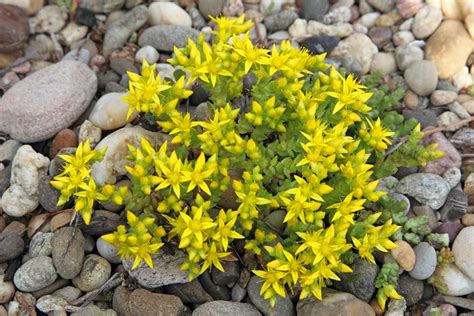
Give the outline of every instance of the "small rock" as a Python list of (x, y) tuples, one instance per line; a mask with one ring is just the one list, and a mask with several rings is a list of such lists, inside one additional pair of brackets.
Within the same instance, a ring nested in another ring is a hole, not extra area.
[(323, 18), (329, 8), (329, 2), (326, 0), (304, 0), (301, 12), (302, 12), (303, 16), (306, 20), (311, 20), (322, 21)]
[(103, 130), (110, 130), (119, 128), (124, 126), (128, 123), (135, 119), (138, 114), (138, 111), (133, 111), (127, 120), (127, 115), (130, 107), (129, 104), (123, 101), (123, 97), (127, 96), (127, 93), (109, 93), (102, 96), (96, 103), (92, 109), (88, 119), (91, 123)]
[(450, 111), (447, 111), (442, 113), (442, 114), (438, 116), (437, 123), (438, 126), (446, 128), (446, 130), (454, 132), (455, 131), (459, 128), (457, 124), (461, 121), (460, 120), (459, 116), (455, 113)]
[[(260, 294), (261, 288), (263, 284), (262, 279), (257, 276), (252, 276), (249, 281), (247, 287), (248, 295), (250, 299), (254, 306), (258, 308), (264, 315), (269, 316), (295, 316), (295, 311), (294, 306), (291, 300), (287, 294), (285, 298), (278, 296), (273, 308), (267, 299), (266, 301)], [(308, 312), (306, 313), (301, 313), (301, 315), (313, 315)], [(298, 302), (298, 307), (300, 304)]]
[(424, 4), (422, 1), (416, 0), (412, 0), (410, 1), (397, 1), (396, 7), (401, 17), (406, 18), (404, 19), (410, 18), (416, 14), (421, 8), (423, 8)]
[(264, 19), (264, 22), (267, 29), (271, 32), (273, 32), (283, 30), (287, 30), (290, 25), (298, 18), (298, 14), (296, 12), (292, 11), (285, 10), (276, 14), (268, 16)]
[(39, 200), (40, 205), (47, 211), (52, 212), (60, 210), (62, 207), (58, 206), (57, 204), (60, 197), (60, 191), (55, 189), (49, 182), (54, 178), (51, 176), (41, 176), (39, 182), (39, 186), (38, 190)]
[(16, 232), (8, 233), (8, 226), (0, 235), (0, 263), (4, 263), (21, 255), (25, 247), (24, 241), (23, 240), (21, 234)]
[(452, 250), (454, 257), (456, 266), (471, 279), (474, 279), (474, 270), (472, 264), (474, 257), (474, 252), (472, 248), (472, 244), (474, 240), (474, 227), (466, 227), (461, 230), (454, 241), (452, 246)]
[(407, 176), (401, 179), (397, 186), (397, 190), (401, 193), (411, 196), (421, 203), (429, 206), (435, 210), (437, 210), (442, 207), (445, 202), (450, 189), (449, 185), (443, 178), (438, 175), (427, 173), (415, 173)]
[(436, 88), (438, 79), (437, 76), (437, 72), (435, 63), (428, 61), (423, 60), (414, 62), (404, 71), (404, 77), (410, 89), (416, 93), (421, 96), (426, 96), (432, 93)]
[(109, 262), (103, 258), (99, 256), (94, 254), (86, 255), (83, 265), (82, 269), (79, 275), (73, 279), (73, 284), (78, 288), (85, 292), (88, 292), (96, 289), (103, 285), (109, 278), (111, 274), (111, 266)]
[(50, 148), (49, 154), (50, 158), (54, 158), (59, 151), (64, 148), (69, 147), (77, 147), (77, 142), (76, 135), (73, 130), (67, 129), (63, 129), (57, 134), (55, 136), (52, 141)]
[(193, 311), (192, 316), (197, 316), (220, 315), (231, 315), (254, 316), (258, 316), (262, 314), (252, 305), (247, 303), (243, 303), (223, 301), (213, 301), (201, 305)]
[[(261, 12), (266, 15), (270, 15), (278, 13), (281, 9), (282, 7), (283, 1), (265, 0), (261, 0), (260, 3), (260, 12)], [(215, 1), (209, 0), (206, 1), (210, 2), (214, 2)]]
[[(474, 281), (472, 280), (466, 275), (453, 263), (450, 263), (446, 266), (439, 266), (436, 270), (436, 275), (441, 281), (439, 285), (436, 285), (439, 291), (446, 295), (459, 296), (470, 294), (474, 291)], [(438, 286), (441, 285), (441, 288)]]
[(468, 57), (472, 50), (472, 40), (461, 22), (453, 20), (445, 20), (441, 25), (428, 40), (425, 49), (427, 60), (431, 60), (435, 63), (439, 77), (443, 79), (448, 79), (461, 70), (465, 65)]
[(73, 303), (72, 302), (80, 297), (82, 293), (78, 288), (71, 286), (67, 286), (57, 290), (52, 293), (54, 296), (63, 298), (65, 300), (69, 303)]
[(105, 241), (101, 238), (98, 238), (96, 244), (97, 250), (101, 256), (108, 260), (110, 263), (117, 264), (121, 263), (121, 259), (119, 255), (118, 254), (118, 249), (113, 245)]
[[(28, 40), (29, 34), (28, 18), (25, 11), (15, 5), (3, 4), (0, 3), (0, 53), (12, 53), (23, 47)], [(0, 68), (4, 68), (1, 64)], [(12, 4), (17, 4), (13, 2)]]
[(467, 66), (464, 66), (457, 72), (452, 76), (452, 79), (453, 83), (457, 89), (458, 90), (468, 87), (473, 84), (473, 78), (471, 75)]
[(388, 304), (386, 312), (385, 311), (384, 316), (403, 316), (407, 308), (407, 304), (405, 299), (403, 296), (399, 299), (391, 299)]
[(453, 102), (457, 99), (458, 94), (457, 93), (453, 91), (435, 90), (432, 94), (430, 98), (431, 103), (436, 106), (441, 106), (446, 105)]
[(52, 253), (52, 248), (51, 241), (53, 237), (54, 233), (49, 233), (37, 232), (33, 237), (30, 242), (29, 247), (29, 254), (31, 258), (41, 256), (50, 256)]
[(418, 11), (415, 17), (413, 22), (412, 31), (416, 38), (423, 39), (429, 37), (438, 27), (441, 23), (443, 15), (440, 9), (429, 5), (426, 5)]
[(375, 316), (375, 312), (370, 305), (358, 299), (350, 293), (339, 292), (328, 289), (323, 292), (323, 302), (311, 296), (299, 301), (297, 304), (297, 315), (325, 316), (328, 315), (358, 315)]
[(394, 33), (394, 35), (392, 36), (392, 40), (396, 47), (406, 45), (414, 41), (415, 39), (413, 34), (409, 31), (401, 31)]
[(123, 263), (125, 269), (140, 285), (146, 288), (154, 288), (170, 284), (183, 283), (188, 282), (188, 273), (180, 269), (181, 264), (185, 261), (187, 257), (183, 252), (178, 251), (173, 255), (164, 253), (161, 251), (156, 252), (158, 253), (152, 255), (153, 263), (153, 269), (151, 269), (142, 261), (139, 266), (133, 270), (130, 270), (134, 260), (124, 260)]
[(50, 285), (56, 280), (58, 276), (54, 267), (52, 259), (49, 257), (43, 256), (39, 256), (31, 259), (18, 268), (14, 275), (14, 279), (13, 280), (15, 285), (20, 291), (27, 292), (33, 292), (41, 289), (46, 287)]
[(452, 189), (457, 186), (460, 182), (462, 177), (460, 169), (457, 167), (451, 167), (444, 172), (442, 176), (449, 184), (451, 188)]
[(36, 306), (40, 311), (44, 313), (65, 312), (65, 308), (68, 304), (68, 302), (63, 299), (63, 298), (50, 295), (46, 295), (39, 298), (36, 304)]
[(218, 285), (214, 283), (209, 272), (205, 271), (204, 273), (200, 275), (198, 279), (205, 291), (211, 295), (215, 300), (222, 300), (226, 301), (230, 300), (230, 291), (228, 287), (223, 285)]
[(117, 316), (117, 312), (111, 309), (103, 309), (93, 304), (90, 304), (85, 307), (81, 308), (78, 312), (71, 313), (71, 316), (91, 316), (89, 315), (98, 316)]
[(369, 262), (369, 261), (358, 258), (354, 262), (351, 266), (353, 272), (340, 274), (341, 282), (335, 282), (334, 285), (336, 289), (344, 292), (348, 292), (352, 294), (358, 298), (366, 302), (370, 301), (376, 289), (374, 285), (374, 281), (376, 277), (380, 270), (378, 266)]
[(147, 21), (148, 15), (148, 9), (144, 6), (137, 6), (119, 18), (112, 24), (108, 26), (104, 37), (103, 50), (103, 55), (108, 56), (115, 50), (119, 49), (125, 44), (132, 34), (142, 27)]
[(5, 275), (0, 275), (0, 304), (8, 303), (13, 297), (15, 293), (15, 288), (12, 282), (7, 281), (3, 280), (5, 279)]
[(430, 277), (434, 273), (437, 263), (437, 257), (435, 249), (431, 245), (426, 242), (422, 242), (417, 245), (414, 249), (416, 256), (416, 262), (414, 267), (409, 273), (412, 278), (419, 280), (424, 280)]
[(366, 74), (370, 69), (371, 62), (373, 57), (378, 51), (377, 47), (371, 42), (370, 38), (363, 34), (355, 33), (350, 36), (339, 43), (330, 55), (332, 58), (341, 59), (349, 55), (353, 57), (357, 62), (359, 62), (362, 68), (361, 71), (362, 74)]
[(300, 43), (301, 46), (306, 48), (313, 54), (321, 54), (325, 52), (329, 53), (337, 46), (340, 41), (338, 37), (334, 36), (314, 36), (306, 39)]
[(441, 175), (449, 169), (453, 167), (460, 168), (462, 163), (462, 159), (460, 154), (447, 138), (440, 131), (429, 136), (426, 140), (426, 145), (434, 144), (438, 144), (437, 149), (443, 152), (444, 156), (432, 161), (429, 161), (425, 167), (423, 168), (424, 172), (432, 173)]
[(412, 306), (421, 300), (423, 296), (424, 285), (423, 281), (417, 280), (405, 274), (402, 274), (399, 279), (398, 284), (398, 290), (399, 294), (405, 298), (408, 306)]
[(289, 28), (288, 31), (291, 37), (294, 38), (302, 38), (306, 36), (307, 32), (307, 27), (308, 23), (306, 20), (297, 18)]
[(402, 268), (406, 271), (410, 271), (414, 268), (416, 260), (416, 256), (414, 251), (412, 247), (406, 241), (400, 240), (398, 240), (394, 243), (397, 244), (398, 248), (392, 249), (390, 252), (393, 257), (401, 267)]
[(16, 84), (4, 94), (0, 102), (0, 131), (5, 133), (20, 141), (29, 143), (49, 139), (57, 133), (72, 124), (85, 110), (94, 96), (97, 89), (97, 79), (95, 73), (82, 63), (75, 61), (62, 61), (32, 74)]
[(1, 0), (1, 3), (4, 4), (15, 5), (25, 10), (28, 15), (35, 15), (43, 6), (45, 1), (43, 0)]
[(156, 315), (158, 310), (162, 315), (176, 315), (176, 316), (184, 314), (185, 307), (179, 298), (175, 296), (165, 294), (153, 293), (144, 289), (137, 289), (131, 293), (128, 303), (128, 307), (130, 311), (134, 311), (132, 315), (138, 315), (149, 316)]
[(71, 155), (75, 154), (76, 148), (64, 148), (57, 154), (55, 158), (52, 159), (50, 164), (49, 167), (49, 174), (54, 177), (64, 171), (64, 169), (65, 161), (60, 158), (59, 155)]
[(75, 18), (76, 18), (76, 22), (80, 25), (88, 26), (90, 28), (94, 28), (96, 24), (96, 20), (95, 17), (94, 12), (88, 9), (83, 8), (79, 7), (76, 11)]
[(458, 222), (451, 222), (447, 221), (447, 222), (442, 223), (433, 231), (439, 234), (448, 234), (450, 242), (451, 243), (454, 241), (459, 232), (463, 229), (463, 225)]
[(148, 9), (148, 23), (151, 25), (157, 25), (161, 24), (172, 25), (180, 25), (188, 27), (192, 27), (192, 22), (191, 18), (187, 12), (175, 3), (169, 2), (153, 2)]
[(113, 11), (119, 10), (124, 4), (126, 0), (81, 0), (80, 5), (80, 7), (88, 9), (94, 12), (95, 13), (109, 13)]
[(199, 35), (199, 32), (189, 27), (182, 26), (178, 25), (158, 25), (148, 28), (143, 32), (139, 38), (138, 42), (141, 47), (148, 45), (152, 46), (160, 51), (166, 51), (171, 52), (174, 46), (178, 47), (178, 48), (186, 46), (188, 38), (196, 41)]
[(225, 16), (236, 17), (240, 16), (245, 13), (243, 12), (245, 11), (244, 6), (242, 2), (242, 0), (228, 0), (230, 1), (226, 1), (226, 3), (223, 9), (223, 13)]
[(359, 22), (363, 25), (368, 28), (372, 28), (374, 26), (377, 19), (380, 15), (380, 13), (378, 12), (372, 12), (370, 13), (364, 14), (364, 15), (360, 17)]
[(73, 22), (71, 22), (60, 32), (66, 44), (69, 45), (85, 37), (88, 31), (88, 27), (86, 26), (79, 25)]
[(239, 302), (240, 302), (245, 298), (247, 294), (247, 290), (239, 285), (237, 282), (233, 287), (231, 293), (231, 297), (232, 301)]
[(368, 3), (379, 11), (386, 13), (392, 11), (395, 7), (396, 0), (368, 0)]
[(388, 27), (380, 27), (376, 26), (376, 27), (371, 28), (368, 33), (368, 35), (374, 44), (380, 49), (381, 49), (391, 41), (392, 36), (392, 32), (390, 28)]
[(165, 287), (166, 293), (171, 294), (177, 296), (181, 299), (184, 304), (201, 304), (212, 301), (214, 300), (212, 296), (205, 291), (198, 279), (193, 279), (191, 282), (174, 284), (171, 284)]
[(229, 261), (230, 262), (223, 262), (222, 265), (224, 269), (224, 272), (221, 271), (217, 269), (213, 269), (211, 273), (212, 278), (213, 282), (217, 285), (223, 285), (234, 284), (239, 279), (240, 275), (240, 268), (238, 263)]
[(49, 33), (51, 34), (59, 32), (66, 24), (67, 15), (62, 11), (59, 6), (55, 5), (47, 5), (40, 9), (37, 15), (29, 20), (30, 29), (33, 34), (40, 33)]
[(85, 64), (88, 64), (90, 59), (90, 51), (84, 48), (79, 49), (75, 48), (68, 52), (62, 59), (63, 60), (75, 60), (81, 62)]
[(395, 52), (395, 56), (397, 63), (398, 67), (401, 71), (405, 70), (415, 62), (420, 61), (424, 60), (423, 59), (424, 54), (422, 49), (416, 46), (412, 45), (403, 45), (405, 46), (400, 46), (396, 48)]
[(23, 145), (17, 151), (12, 163), (12, 174), (10, 182), (10, 186), (3, 194), (0, 204), (5, 213), (13, 217), (20, 217), (25, 215), (36, 209), (39, 204), (38, 189), (40, 176), (45, 175), (49, 164), (49, 159), (34, 151), (30, 145)]
[(206, 27), (207, 24), (206, 21), (199, 10), (194, 6), (191, 6), (186, 9), (191, 18), (193, 28), (200, 30), (201, 30)]
[(55, 232), (51, 242), (53, 248), (52, 255), (54, 264), (60, 276), (65, 279), (72, 279), (78, 275), (81, 271), (84, 257), (84, 248), (85, 240), (81, 230), (73, 227), (64, 227)]
[(466, 214), (464, 214), (461, 221), (464, 226), (474, 226), (474, 214), (470, 213)]
[(157, 50), (154, 47), (150, 46), (145, 46), (140, 49), (137, 52), (135, 56), (135, 61), (141, 65), (144, 59), (151, 65), (157, 62), (159, 58), (159, 54)]
[(323, 23), (328, 24), (334, 24), (350, 22), (352, 18), (352, 14), (351, 9), (347, 6), (340, 6), (338, 7), (332, 8), (323, 18)]
[(343, 23), (335, 25), (326, 25), (322, 23), (312, 20), (308, 22), (308, 23), (306, 32), (312, 35), (317, 36), (324, 36), (322, 35), (331, 36), (336, 36), (342, 38), (347, 37), (354, 32), (352, 25), (348, 23)]
[(396, 71), (397, 67), (395, 56), (393, 53), (389, 53), (381, 52), (380, 53), (376, 53), (373, 57), (370, 68), (370, 72), (373, 73), (377, 71), (381, 71), (384, 76), (392, 73)]
[(204, 17), (208, 18), (208, 16), (213, 16), (213, 17), (217, 16), (221, 14), (224, 7), (226, 1), (222, 0), (203, 0), (198, 2), (198, 7), (200, 11)]
[(449, 194), (444, 205), (439, 212), (440, 212), (441, 216), (441, 220), (445, 221), (446, 220), (450, 221), (454, 221), (461, 218), (467, 211), (468, 206), (468, 202), (467, 197), (463, 191), (459, 189), (452, 189)]
[(277, 31), (277, 32), (270, 34), (267, 38), (271, 40), (278, 41), (290, 40), (290, 36), (288, 32), (286, 31)]
[[(262, 23), (258, 23), (255, 25), (250, 29), (249, 36), (251, 40), (258, 40), (259, 38), (263, 39), (267, 37), (267, 31), (265, 25)], [(257, 27), (259, 32), (257, 35)]]
[(88, 140), (89, 140), (91, 148), (95, 148), (96, 145), (100, 142), (102, 134), (101, 129), (86, 119), (83, 124), (80, 126), (78, 138), (79, 142), (84, 142)]

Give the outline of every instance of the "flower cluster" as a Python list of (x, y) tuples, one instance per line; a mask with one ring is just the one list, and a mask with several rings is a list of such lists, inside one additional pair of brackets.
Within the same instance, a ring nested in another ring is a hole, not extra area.
[[(189, 40), (185, 48), (175, 48), (170, 62), (179, 67), (182, 74), (174, 80), (161, 78), (156, 72), (156, 66), (143, 63), (140, 74), (129, 73), (130, 82), (129, 93), (124, 99), (130, 106), (130, 113), (135, 110), (156, 119), (156, 124), (169, 140), (154, 147), (144, 138), (139, 147), (129, 146), (129, 162), (126, 168), (131, 187), (121, 195), (107, 188), (93, 196), (87, 195), (87, 185), (77, 183), (92, 179), (81, 163), (71, 162), (72, 166), (53, 182), (55, 187), (61, 190), (63, 203), (75, 194), (77, 211), (85, 208), (81, 199), (86, 195), (89, 218), (92, 207), (91, 201), (101, 201), (114, 196), (122, 199), (127, 211), (128, 226), (119, 226), (116, 232), (102, 237), (117, 246), (122, 256), (135, 258), (133, 269), (143, 261), (152, 267), (151, 257), (165, 242), (187, 252), (188, 258), (182, 265), (192, 278), (213, 267), (223, 271), (222, 260), (233, 260), (240, 251), (259, 256), (260, 266), (252, 271), (263, 280), (262, 295), (274, 305), (277, 296), (287, 296), (287, 289), (301, 287), (301, 298), (312, 296), (322, 299), (322, 288), (340, 279), (338, 274), (352, 271), (345, 258), (354, 254), (375, 263), (374, 250), (385, 252), (397, 246), (390, 240), (399, 227), (390, 220), (382, 221), (379, 212), (374, 212), (374, 206), (385, 193), (377, 191), (375, 158), (384, 154), (396, 134), (384, 126), (384, 121), (374, 116), (371, 108), (367, 103), (372, 94), (351, 75), (344, 76), (334, 68), (324, 63), (325, 55), (312, 56), (308, 51), (296, 49), (288, 42), (269, 48), (255, 46), (248, 35), (253, 23), (224, 17), (213, 19), (216, 25), (211, 44), (207, 42), (203, 34), (195, 41)], [(207, 93), (208, 118), (199, 120), (177, 106), (185, 104), (195, 88), (204, 89)], [(81, 159), (86, 152), (88, 165), (99, 158), (88, 149), (79, 149), (75, 159)], [(283, 213), (277, 228), (267, 222), (267, 218)], [(384, 296), (396, 297), (394, 290), (386, 285)], [(80, 182), (73, 179), (74, 172), (82, 174)], [(430, 157), (420, 157), (420, 164)]]

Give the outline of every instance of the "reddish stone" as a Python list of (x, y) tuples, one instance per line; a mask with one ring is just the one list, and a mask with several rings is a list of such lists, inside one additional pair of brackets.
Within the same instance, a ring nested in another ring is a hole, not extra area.
[(61, 131), (54, 137), (51, 145), (49, 154), (50, 158), (54, 158), (59, 151), (64, 148), (69, 147), (76, 147), (77, 145), (77, 140), (76, 135), (73, 130), (67, 129), (65, 129)]

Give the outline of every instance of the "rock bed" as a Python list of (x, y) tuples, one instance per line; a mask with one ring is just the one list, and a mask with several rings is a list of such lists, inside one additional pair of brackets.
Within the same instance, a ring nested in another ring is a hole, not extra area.
[[(380, 268), (361, 260), (354, 265), (360, 279), (333, 285), (336, 290), (327, 290), (325, 304), (312, 299), (278, 298), (275, 310), (259, 296), (260, 284), (254, 275), (246, 285), (238, 282), (245, 270), (236, 262), (225, 263), (226, 273), (212, 271), (189, 283), (178, 266), (184, 255), (156, 253), (154, 270), (146, 268), (129, 271), (130, 263), (120, 261), (115, 248), (97, 237), (111, 229), (106, 226), (70, 226), (74, 213), (55, 206), (59, 195), (48, 183), (61, 170), (61, 163), (56, 154), (72, 152), (79, 142), (89, 139), (93, 146), (109, 148), (104, 164), (95, 168), (93, 174), (98, 183), (112, 181), (121, 171), (110, 167), (106, 161), (125, 158), (118, 155), (125, 142), (137, 143), (141, 136), (154, 134), (141, 127), (131, 127), (128, 123), (143, 125), (135, 113), (127, 120), (128, 105), (120, 101), (128, 86), (127, 71), (138, 71), (143, 59), (156, 64), (161, 77), (172, 77), (175, 69), (166, 63), (174, 46), (184, 46), (188, 38), (196, 39), (202, 31), (207, 35), (213, 29), (207, 18), (211, 15), (246, 16), (258, 23), (251, 33), (251, 39), (269, 45), (285, 39), (316, 54), (328, 52), (328, 62), (361, 76), (381, 70), (388, 85), (400, 85), (407, 90), (400, 108), (405, 117), (419, 120), (423, 128), (437, 127), (437, 131), (425, 138), (427, 144), (438, 143), (445, 156), (417, 170), (408, 170), (386, 180), (392, 183), (389, 193), (409, 202), (408, 214), (426, 215), (432, 231), (449, 235), (454, 263), (438, 267), (435, 246), (423, 241), (414, 247), (403, 241), (397, 241), (399, 246), (379, 262), (396, 262), (406, 271), (400, 276), (398, 290), (404, 299), (389, 303), (386, 315), (401, 315), (405, 312), (427, 312), (436, 307), (442, 315), (454, 315), (474, 310), (474, 172), (474, 134), (471, 116), (474, 112), (474, 6), (467, 1), (413, 0), (200, 0), (198, 4), (191, 0), (148, 2), (137, 0), (81, 0), (73, 15), (70, 8), (41, 0), (0, 0), (0, 192), (0, 315), (26, 315), (34, 309), (52, 315), (144, 315), (185, 315), (262, 315), (368, 315), (381, 314), (372, 298), (375, 291), (373, 281)], [(106, 223), (119, 223), (121, 209), (106, 206), (93, 215)], [(426, 280), (434, 275), (443, 281), (444, 299), (438, 300)], [(196, 103), (193, 111), (196, 116), (207, 117)]]

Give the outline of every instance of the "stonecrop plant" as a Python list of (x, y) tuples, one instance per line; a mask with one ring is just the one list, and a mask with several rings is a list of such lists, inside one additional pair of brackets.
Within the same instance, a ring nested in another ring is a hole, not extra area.
[[(383, 168), (383, 155), (400, 134), (387, 128), (383, 119), (367, 104), (372, 95), (353, 75), (345, 76), (324, 62), (325, 55), (312, 56), (308, 51), (295, 48), (288, 42), (269, 48), (254, 45), (248, 35), (253, 22), (222, 17), (213, 19), (216, 26), (209, 44), (202, 33), (197, 42), (189, 39), (186, 47), (175, 50), (170, 62), (178, 68), (176, 80), (162, 78), (156, 74), (156, 65), (149, 65), (144, 61), (140, 74), (128, 73), (130, 80), (128, 95), (124, 99), (130, 106), (130, 114), (136, 110), (155, 122), (161, 133), (167, 134), (168, 140), (154, 147), (150, 139), (142, 138), (139, 146), (130, 145), (125, 177), (132, 183), (129, 187), (110, 184), (100, 187), (96, 185), (89, 171), (90, 164), (102, 158), (104, 152), (91, 150), (88, 144), (80, 145), (74, 156), (63, 156), (66, 162), (65, 171), (51, 183), (61, 192), (60, 204), (74, 198), (76, 211), (80, 212), (86, 224), (90, 221), (94, 203), (109, 200), (125, 206), (127, 223), (101, 238), (117, 247), (121, 257), (134, 259), (132, 270), (143, 261), (153, 268), (153, 256), (165, 243), (187, 252), (187, 259), (182, 265), (192, 279), (210, 269), (223, 270), (222, 262), (236, 258), (232, 253), (247, 251), (259, 257), (260, 266), (252, 271), (263, 281), (261, 293), (273, 306), (278, 296), (285, 297), (288, 291), (301, 290), (300, 299), (312, 296), (322, 300), (322, 289), (340, 279), (338, 274), (351, 272), (351, 258), (359, 256), (375, 264), (374, 251), (386, 252), (396, 247), (391, 238), (399, 228), (390, 218), (383, 221), (376, 205), (385, 193), (377, 191), (374, 163), (379, 162), (377, 168)], [(183, 109), (197, 86), (209, 95), (205, 105), (210, 113), (207, 119), (199, 120)], [(380, 305), (384, 305), (388, 297), (399, 298), (394, 288), (381, 281)], [(413, 144), (425, 155), (418, 158), (420, 164), (437, 157), (439, 153), (433, 147), (427, 148)], [(267, 216), (281, 214), (281, 230), (267, 223)], [(413, 125), (407, 132), (419, 133)]]

